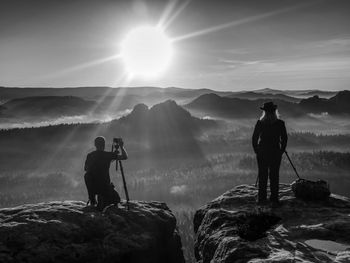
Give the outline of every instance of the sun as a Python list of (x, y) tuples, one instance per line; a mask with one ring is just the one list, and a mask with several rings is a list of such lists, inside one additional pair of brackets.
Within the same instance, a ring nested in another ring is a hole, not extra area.
[(171, 41), (159, 27), (143, 26), (130, 31), (121, 43), (121, 57), (125, 65), (127, 71), (131, 76), (135, 76), (147, 78), (152, 78), (157, 77), (167, 69), (173, 57), (173, 50)]

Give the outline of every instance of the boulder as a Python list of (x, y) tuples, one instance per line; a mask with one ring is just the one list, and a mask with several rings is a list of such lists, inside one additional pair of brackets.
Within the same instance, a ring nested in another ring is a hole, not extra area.
[(226, 192), (197, 211), (194, 218), (195, 242), (195, 256), (198, 263), (266, 262), (350, 262), (350, 199), (333, 194), (325, 201), (312, 201), (306, 202), (295, 198), (290, 186), (286, 184), (280, 184), (280, 191), (281, 206), (273, 207), (269, 205), (257, 207), (256, 203), (257, 189), (252, 185), (242, 185)]
[(4, 263), (8, 262), (15, 263), (28, 262), (26, 263), (55, 262), (95, 262), (134, 263), (138, 262), (157, 263), (169, 262), (173, 263), (184, 262), (180, 238), (177, 230), (175, 217), (164, 203), (135, 201), (130, 204), (130, 208), (128, 212), (123, 204), (118, 207), (112, 206), (106, 209), (103, 214), (91, 207), (86, 207), (84, 202), (76, 201), (65, 201), (63, 202), (49, 202), (23, 205), (11, 208), (0, 209), (0, 262)]

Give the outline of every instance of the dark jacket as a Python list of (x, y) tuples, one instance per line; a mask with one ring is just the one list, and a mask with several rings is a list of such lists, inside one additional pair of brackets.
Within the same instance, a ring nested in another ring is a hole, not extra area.
[(278, 119), (275, 122), (271, 123), (259, 120), (257, 121), (252, 138), (252, 143), (255, 153), (264, 152), (278, 152), (283, 153), (286, 148), (288, 139), (285, 125), (284, 121)]
[(116, 152), (109, 152), (96, 150), (88, 154), (86, 159), (84, 168), (86, 172), (85, 176), (89, 183), (94, 189), (94, 192), (98, 193), (103, 192), (109, 187), (111, 182), (109, 173), (110, 165), (113, 160), (123, 160), (127, 159), (127, 155), (124, 149), (121, 155)]

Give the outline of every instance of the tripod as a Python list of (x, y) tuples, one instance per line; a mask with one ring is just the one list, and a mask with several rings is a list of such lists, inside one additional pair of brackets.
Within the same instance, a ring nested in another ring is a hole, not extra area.
[(298, 173), (293, 163), (290, 158), (288, 153), (287, 152), (286, 150), (285, 153), (293, 169), (295, 173), (298, 178), (298, 179), (302, 179), (301, 178)]
[[(122, 177), (123, 182), (123, 186), (126, 198), (126, 204), (127, 210), (130, 210), (129, 201), (130, 200), (129, 197), (128, 191), (125, 178), (124, 171), (123, 167), (122, 162), (121, 160), (116, 160), (116, 171), (118, 171), (118, 163), (119, 165)], [(118, 147), (113, 144), (112, 147), (112, 153), (115, 149), (117, 152)]]

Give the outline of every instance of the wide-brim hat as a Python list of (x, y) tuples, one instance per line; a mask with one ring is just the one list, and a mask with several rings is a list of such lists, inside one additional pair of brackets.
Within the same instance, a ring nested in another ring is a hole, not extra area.
[(272, 102), (267, 102), (265, 103), (264, 103), (262, 107), (260, 107), (261, 110), (268, 111), (273, 111), (277, 109), (277, 105), (276, 105)]

